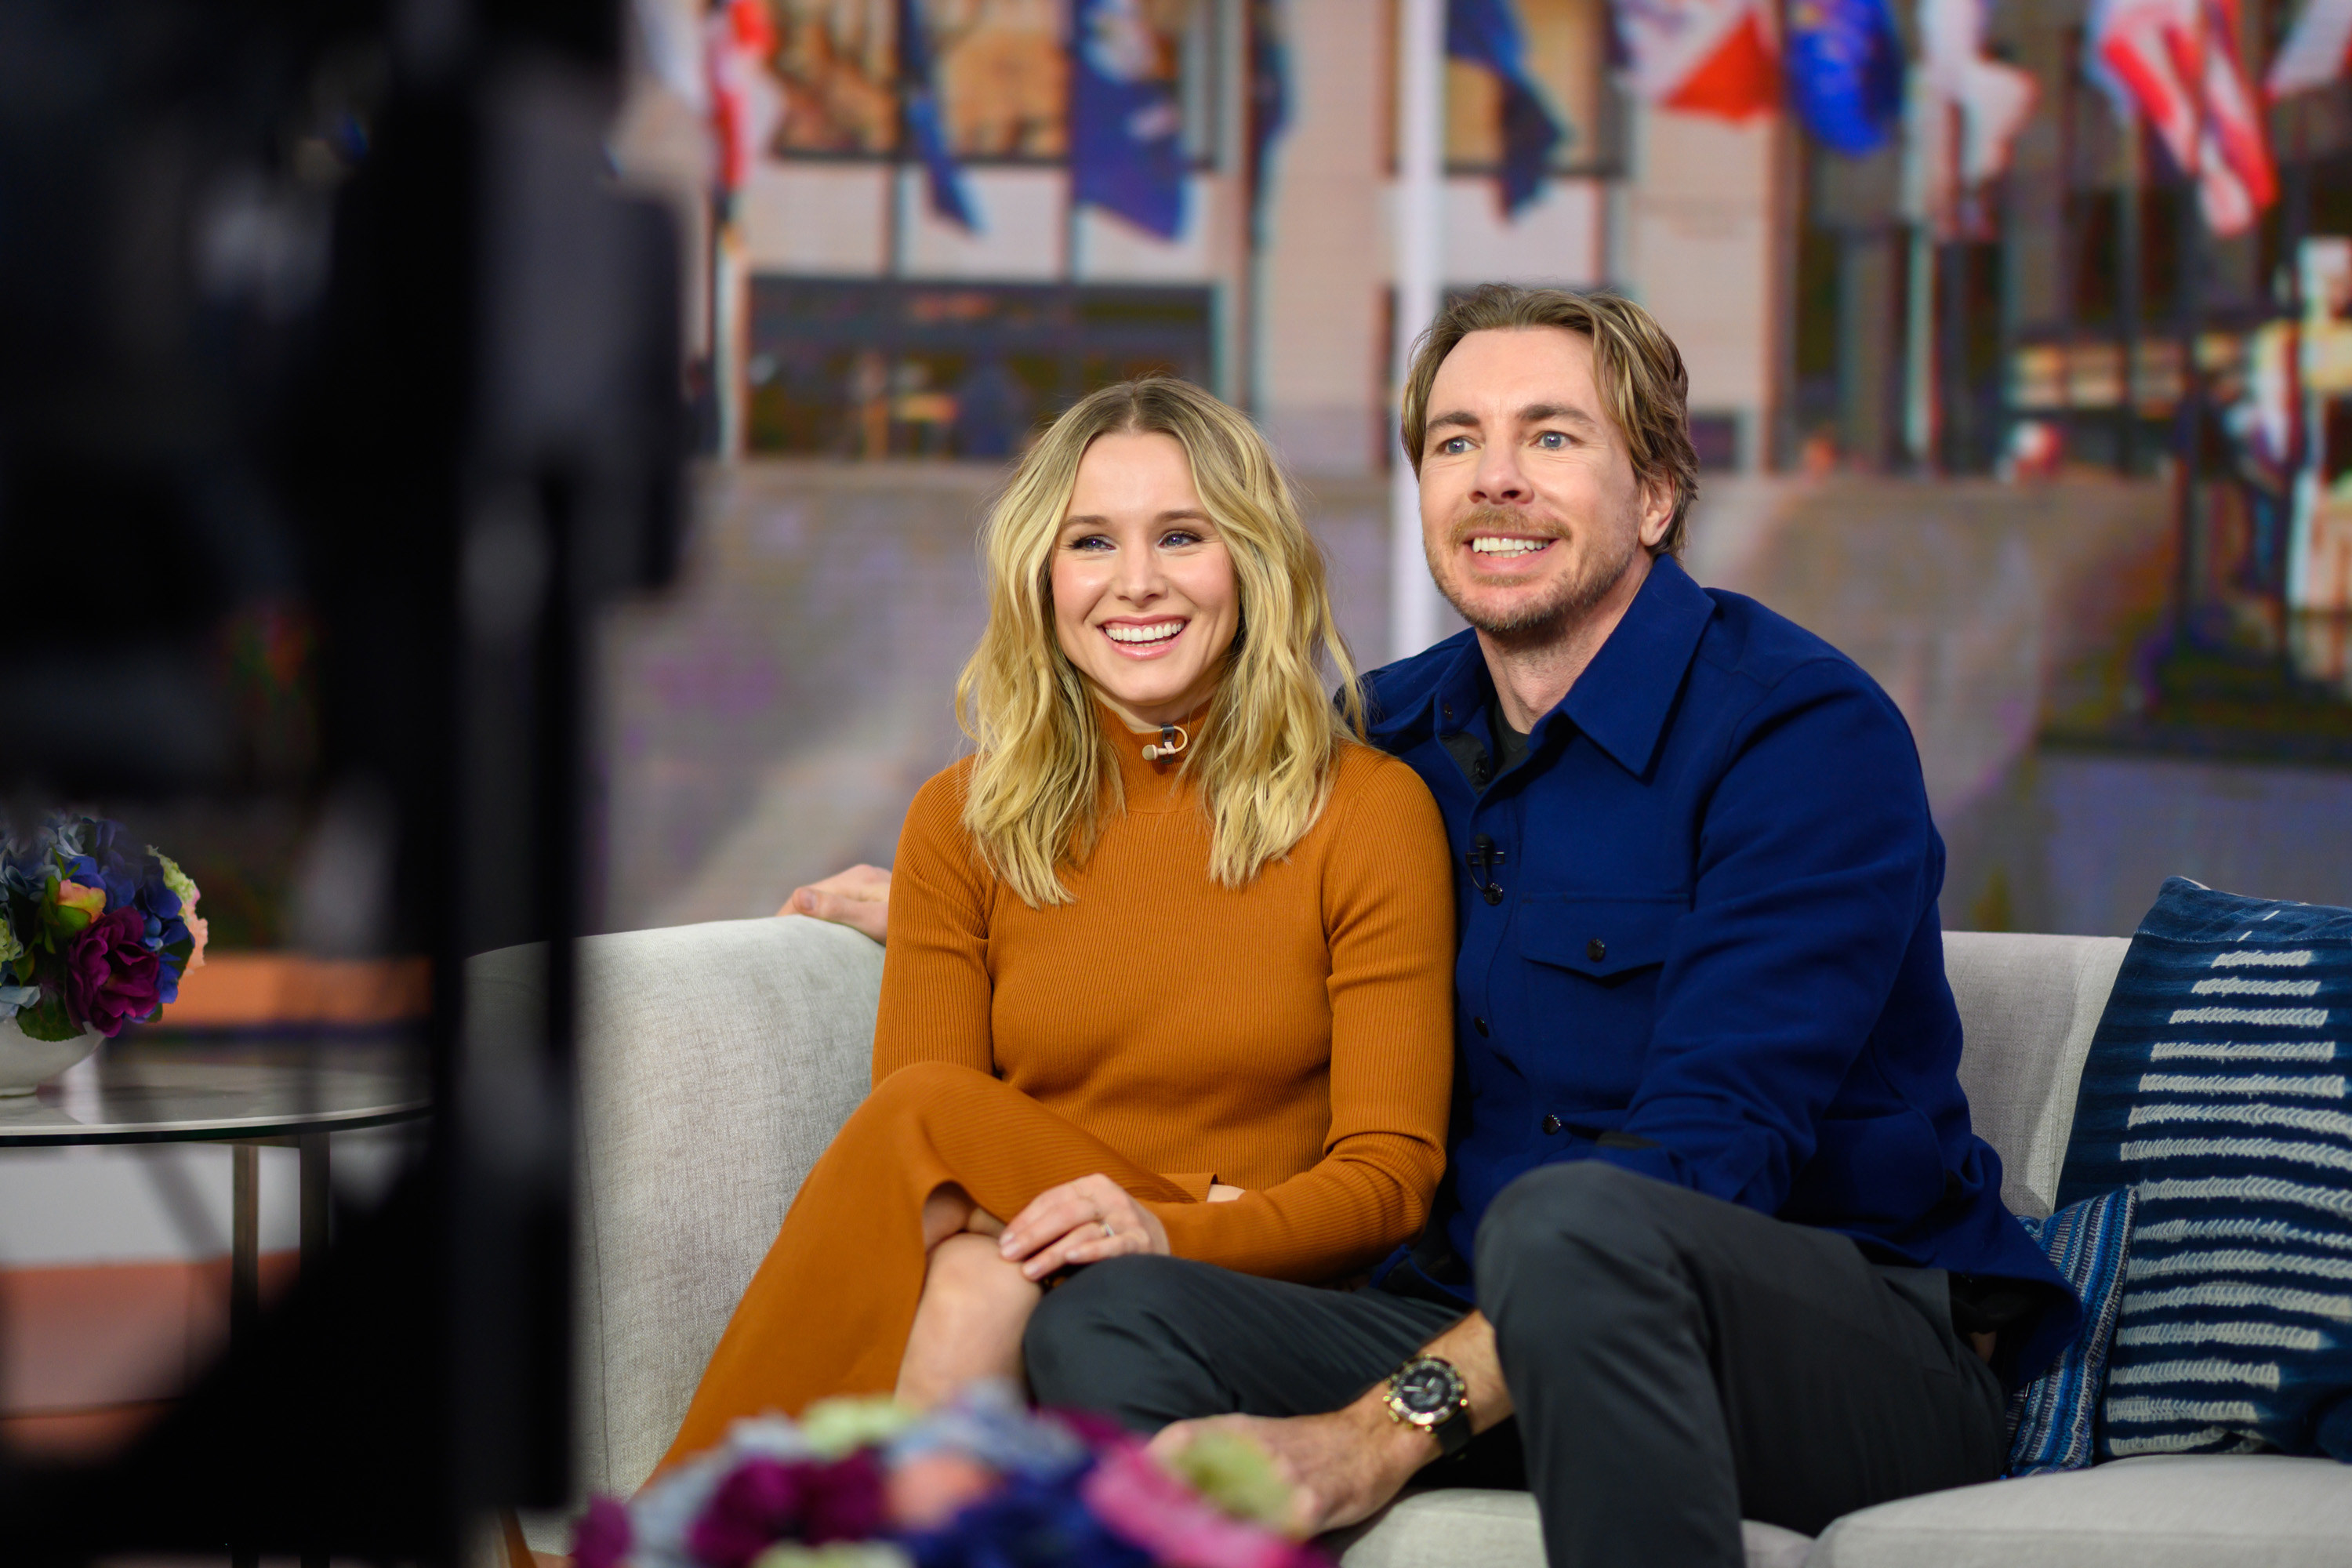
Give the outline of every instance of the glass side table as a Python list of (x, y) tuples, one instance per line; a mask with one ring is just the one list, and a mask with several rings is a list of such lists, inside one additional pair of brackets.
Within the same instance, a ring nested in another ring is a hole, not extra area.
[[(331, 1135), (417, 1120), (430, 1110), (421, 1079), (392, 1069), (397, 1055), (343, 1044), (304, 1049), (273, 1042), (247, 1047), (119, 1042), (39, 1089), (35, 1096), (0, 1099), (0, 1150), (55, 1146), (175, 1142), (226, 1142), (232, 1149), (230, 1346), (248, 1341), (259, 1318), (259, 1149), (289, 1145), (299, 1151), (300, 1275), (314, 1279), (328, 1248)], [(258, 1556), (250, 1547), (231, 1546), (234, 1568), (253, 1568)], [(305, 1550), (301, 1568), (327, 1568), (325, 1553)]]
[(301, 1056), (142, 1044), (110, 1045), (30, 1097), (0, 1098), (0, 1150), (53, 1146), (171, 1142), (225, 1142), (232, 1145), (230, 1342), (234, 1347), (251, 1332), (258, 1314), (258, 1149), (290, 1145), (299, 1152), (299, 1269), (313, 1278), (328, 1243), (331, 1134), (416, 1120), (430, 1110), (421, 1081), (389, 1069), (384, 1058), (331, 1048)]

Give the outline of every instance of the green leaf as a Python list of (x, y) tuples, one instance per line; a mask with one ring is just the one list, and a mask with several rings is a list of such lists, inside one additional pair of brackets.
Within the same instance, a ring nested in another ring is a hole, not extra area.
[(79, 1037), (84, 1029), (70, 1017), (62, 994), (53, 990), (46, 992), (37, 1005), (22, 1009), (15, 1016), (17, 1026), (26, 1037), (45, 1041), (67, 1041)]
[(1286, 1528), (1292, 1501), (1292, 1487), (1277, 1474), (1271, 1454), (1254, 1438), (1213, 1428), (1199, 1433), (1191, 1443), (1169, 1458), (1170, 1468), (1227, 1514), (1279, 1530)]

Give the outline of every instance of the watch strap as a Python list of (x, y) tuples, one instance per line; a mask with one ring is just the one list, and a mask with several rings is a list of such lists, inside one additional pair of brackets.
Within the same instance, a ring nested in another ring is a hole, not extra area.
[(1431, 1430), (1440, 1445), (1442, 1458), (1450, 1459), (1461, 1454), (1472, 1442), (1474, 1436), (1469, 1412), (1466, 1405), (1458, 1405)]

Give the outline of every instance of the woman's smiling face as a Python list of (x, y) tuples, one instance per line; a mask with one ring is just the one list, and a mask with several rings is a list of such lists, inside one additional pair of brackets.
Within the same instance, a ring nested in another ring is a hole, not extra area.
[(1081, 458), (1066, 518), (1056, 538), (1049, 578), (1057, 640), (1065, 654), (1102, 696), (1140, 727), (1173, 723), (1199, 707), (1214, 689), (1240, 624), (1239, 595), (1231, 556), (1197, 496), (1184, 448), (1168, 434), (1131, 432), (1108, 433), (1093, 440)]

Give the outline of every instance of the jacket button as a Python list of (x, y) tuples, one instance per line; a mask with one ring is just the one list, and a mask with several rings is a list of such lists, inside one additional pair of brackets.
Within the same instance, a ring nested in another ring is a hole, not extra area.
[(1540, 1127), (1546, 1135), (1556, 1135), (1561, 1131), (1563, 1124), (1556, 1114), (1546, 1114)]
[(1605, 942), (1596, 937), (1590, 940), (1587, 945), (1586, 952), (1589, 960), (1595, 963), (1601, 962), (1606, 957), (1607, 949)]
[(1486, 1021), (1482, 1017), (1474, 1017), (1473, 1023), (1475, 1032), (1482, 1037), (1487, 1037), (1489, 1034), (1489, 1026)]
[(1488, 781), (1490, 771), (1489, 764), (1482, 759), (1474, 763), (1472, 769), (1472, 779), (1475, 784), (1482, 786)]
[(1498, 905), (1504, 899), (1504, 890), (1497, 885), (1490, 883), (1484, 889), (1485, 900), (1490, 905)]

